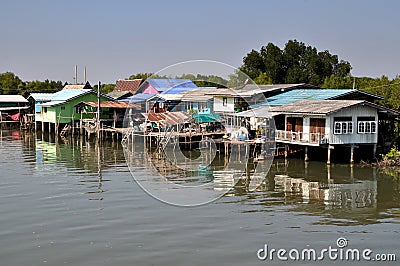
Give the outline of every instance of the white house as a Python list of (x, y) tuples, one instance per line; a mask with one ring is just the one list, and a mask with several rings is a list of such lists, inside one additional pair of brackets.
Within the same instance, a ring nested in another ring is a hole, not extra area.
[(275, 139), (277, 143), (293, 144), (306, 146), (306, 159), (307, 157), (307, 146), (320, 146), (328, 148), (328, 163), (330, 163), (330, 152), (336, 145), (346, 145), (351, 147), (351, 164), (354, 160), (353, 159), (354, 148), (359, 145), (371, 145), (375, 153), (378, 140), (378, 125), (379, 115), (382, 114), (398, 117), (400, 113), (378, 105), (362, 100), (303, 100), (284, 105), (270, 108), (275, 121), (276, 129)]

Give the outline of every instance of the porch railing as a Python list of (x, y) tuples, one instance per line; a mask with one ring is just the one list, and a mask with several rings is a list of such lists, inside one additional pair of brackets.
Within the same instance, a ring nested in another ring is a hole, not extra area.
[(276, 135), (275, 140), (278, 141), (297, 143), (304, 143), (304, 144), (308, 143), (316, 145), (325, 144), (329, 143), (328, 136), (327, 134), (317, 133), (312, 133), (296, 132), (280, 130), (276, 130)]

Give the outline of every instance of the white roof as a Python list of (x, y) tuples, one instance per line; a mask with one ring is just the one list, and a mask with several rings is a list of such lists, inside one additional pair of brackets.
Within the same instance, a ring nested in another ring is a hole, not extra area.
[(0, 95), (0, 102), (5, 102), (22, 103), (28, 103), (28, 100), (23, 97), (24, 96), (18, 95)]
[(54, 94), (55, 93), (33, 93), (27, 98), (32, 97), (34, 100), (39, 101), (50, 101), (52, 98)]

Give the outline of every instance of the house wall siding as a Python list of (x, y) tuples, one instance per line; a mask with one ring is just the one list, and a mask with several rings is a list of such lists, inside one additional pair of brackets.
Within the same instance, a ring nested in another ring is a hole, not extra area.
[[(97, 96), (94, 92), (89, 94), (86, 94), (71, 100), (63, 104), (47, 107), (47, 112), (43, 112), (45, 107), (42, 108), (42, 114), (36, 114), (35, 117), (36, 121), (40, 122), (61, 123), (70, 123), (72, 120), (72, 115), (74, 115), (74, 120), (80, 120), (80, 114), (75, 112), (75, 106), (81, 102), (86, 101), (97, 101)], [(105, 101), (109, 99), (104, 97), (101, 97), (101, 101)], [(61, 110), (63, 106), (66, 109)], [(84, 118), (88, 118), (86, 115)]]
[[(232, 97), (227, 97), (218, 96), (214, 97), (214, 111), (217, 112), (221, 112), (225, 113), (229, 112), (233, 113), (234, 111), (234, 98)], [(224, 98), (228, 99), (227, 100), (225, 107), (224, 105)]]
[[(375, 117), (375, 122), (378, 123), (378, 114), (376, 109), (371, 107), (367, 106), (358, 105), (351, 108), (344, 109), (330, 115), (326, 121), (326, 131), (329, 135), (329, 144), (373, 144), (377, 143), (378, 139), (378, 126), (375, 133), (358, 133), (357, 117), (364, 117), (368, 116)], [(334, 117), (351, 117), (353, 124), (353, 134), (334, 134)]]

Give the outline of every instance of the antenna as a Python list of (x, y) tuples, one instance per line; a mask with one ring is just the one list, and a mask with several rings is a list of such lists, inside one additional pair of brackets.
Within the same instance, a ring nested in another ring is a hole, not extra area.
[(84, 66), (84, 83), (85, 85), (87, 81), (86, 70), (86, 66)]
[(74, 80), (74, 84), (78, 84), (78, 71), (77, 73), (78, 69), (78, 67), (79, 66), (75, 65), (75, 71)]

